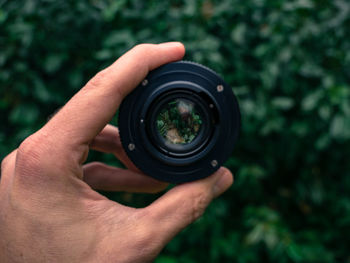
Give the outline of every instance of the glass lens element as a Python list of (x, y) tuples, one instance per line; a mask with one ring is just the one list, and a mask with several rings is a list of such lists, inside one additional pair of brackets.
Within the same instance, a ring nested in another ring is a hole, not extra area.
[(201, 115), (199, 113), (195, 108), (194, 103), (188, 100), (184, 99), (176, 99), (172, 100), (164, 105), (159, 112), (156, 118), (156, 126), (159, 133), (163, 139), (165, 139), (166, 143), (177, 144), (189, 144), (195, 139), (199, 132), (201, 127), (202, 121)]

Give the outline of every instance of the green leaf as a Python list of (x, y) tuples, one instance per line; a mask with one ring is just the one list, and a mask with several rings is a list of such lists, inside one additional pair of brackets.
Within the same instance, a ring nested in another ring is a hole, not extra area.
[(288, 110), (294, 106), (294, 102), (293, 99), (286, 97), (277, 97), (272, 100), (272, 104), (273, 104), (275, 108), (283, 110)]

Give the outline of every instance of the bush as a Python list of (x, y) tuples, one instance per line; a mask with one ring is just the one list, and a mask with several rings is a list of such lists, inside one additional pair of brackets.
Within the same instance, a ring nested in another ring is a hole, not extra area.
[[(162, 1), (120, 0), (62, 1), (43, 0), (9, 1), (0, 1), (0, 107), (1, 111), (0, 154), (1, 159), (18, 145), (24, 138), (42, 126), (49, 115), (64, 104), (93, 75), (136, 44), (144, 42), (155, 43), (174, 40), (182, 41), (188, 50), (185, 59), (202, 63), (218, 71), (231, 86), (238, 97), (242, 113), (242, 130), (238, 145), (226, 165), (235, 173), (235, 185), (212, 205), (203, 217), (173, 240), (160, 255), (156, 262), (240, 262), (349, 262), (350, 224), (350, 3), (344, 0), (245, 0), (182, 0)], [(136, 206), (146, 205), (153, 197), (145, 195), (109, 194), (110, 198)], [(113, 164), (119, 163), (111, 157), (95, 154), (95, 157)]]

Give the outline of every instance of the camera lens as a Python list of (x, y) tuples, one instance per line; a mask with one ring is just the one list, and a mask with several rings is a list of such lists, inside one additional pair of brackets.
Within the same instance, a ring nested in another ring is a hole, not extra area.
[(167, 64), (149, 73), (145, 80), (124, 99), (119, 111), (119, 127), (122, 144), (128, 156), (135, 165), (146, 174), (159, 180), (176, 183), (186, 182), (206, 177), (217, 170), (230, 155), (238, 136), (240, 121), (240, 114), (236, 99), (231, 89), (215, 72), (201, 65), (190, 62), (181, 61)]
[[(162, 153), (171, 157), (183, 157), (191, 155), (200, 150), (202, 145), (207, 141), (211, 129), (209, 111), (199, 96), (184, 90), (179, 89), (171, 92), (166, 92), (156, 99), (154, 101), (150, 107), (146, 115), (146, 122), (145, 126), (147, 131), (148, 140)], [(156, 151), (151, 151), (156, 158), (163, 157)]]
[(158, 133), (162, 138), (167, 146), (171, 147), (179, 145), (188, 144), (192, 142), (197, 136), (201, 128), (202, 118), (199, 112), (195, 108), (195, 104), (189, 100), (183, 99), (176, 99), (168, 102), (163, 106), (157, 114), (156, 122), (155, 124), (157, 128)]

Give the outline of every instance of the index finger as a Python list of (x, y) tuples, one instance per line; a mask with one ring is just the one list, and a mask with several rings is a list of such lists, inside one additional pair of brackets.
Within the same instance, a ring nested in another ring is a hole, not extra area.
[(144, 44), (136, 46), (121, 57), (110, 66), (97, 74), (47, 123), (44, 128), (46, 134), (51, 134), (57, 143), (54, 147), (68, 147), (71, 149), (77, 149), (80, 147), (69, 147), (71, 146), (88, 145), (93, 138), (102, 130), (115, 114), (123, 98), (145, 78), (149, 71), (154, 69), (164, 64), (181, 59), (184, 54), (184, 46), (178, 42), (171, 42), (160, 44)]

